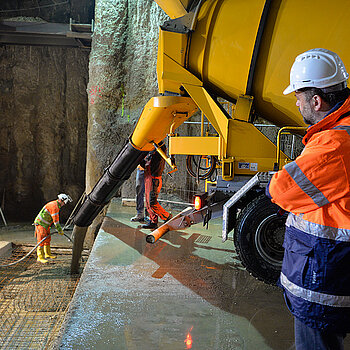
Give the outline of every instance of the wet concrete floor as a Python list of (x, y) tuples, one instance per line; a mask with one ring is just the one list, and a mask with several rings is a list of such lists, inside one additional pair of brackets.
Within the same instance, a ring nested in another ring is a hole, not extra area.
[(134, 215), (134, 209), (121, 206), (120, 202), (115, 201), (111, 205), (97, 238), (72, 302), (58, 343), (60, 349), (105, 349), (136, 350), (219, 349), (273, 349), (277, 350), (294, 349), (293, 321), (284, 304), (281, 291), (276, 287), (267, 285), (251, 277), (241, 266), (237, 259), (232, 240), (221, 243), (221, 220), (217, 219), (211, 222), (208, 231), (199, 224), (185, 231), (170, 232), (159, 241), (152, 245), (144, 241), (149, 230), (141, 230), (138, 223), (130, 223), (130, 217)]

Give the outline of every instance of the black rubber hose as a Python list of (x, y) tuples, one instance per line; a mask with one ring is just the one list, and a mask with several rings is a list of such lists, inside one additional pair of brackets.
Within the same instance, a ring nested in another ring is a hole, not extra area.
[(85, 201), (78, 210), (72, 220), (77, 227), (88, 227), (103, 208), (115, 195), (125, 180), (129, 179), (130, 176), (137, 166), (145, 157), (148, 153), (148, 151), (141, 151), (136, 149), (129, 141), (119, 153), (110, 166), (106, 169), (104, 173), (92, 190), (86, 197)]
[[(186, 159), (186, 166), (187, 170), (190, 175), (198, 180), (205, 180), (211, 177), (214, 172), (216, 169), (216, 157), (212, 156), (210, 156), (210, 166), (208, 167), (201, 167), (200, 162), (201, 164), (201, 156), (199, 156), (198, 164), (197, 162), (196, 164), (195, 156), (191, 155), (188, 155)], [(192, 162), (193, 162), (196, 167), (196, 172), (193, 171)], [(205, 170), (206, 172), (201, 174), (200, 175), (200, 170)]]

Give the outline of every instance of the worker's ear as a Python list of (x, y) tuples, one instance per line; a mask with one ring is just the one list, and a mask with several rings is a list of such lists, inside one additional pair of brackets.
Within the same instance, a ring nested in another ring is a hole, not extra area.
[(311, 100), (313, 106), (315, 111), (322, 111), (324, 109), (325, 105), (325, 103), (319, 95), (314, 95)]

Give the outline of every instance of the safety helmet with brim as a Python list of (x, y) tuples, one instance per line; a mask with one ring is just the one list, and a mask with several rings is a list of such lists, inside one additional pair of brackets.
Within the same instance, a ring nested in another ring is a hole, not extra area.
[(62, 193), (58, 195), (58, 199), (59, 199), (65, 203), (66, 205), (68, 202), (72, 202), (72, 198), (69, 195)]
[(282, 92), (285, 95), (303, 88), (313, 88), (311, 87), (319, 88), (327, 92), (341, 90), (347, 87), (347, 83), (346, 82), (349, 76), (347, 72), (344, 64), (337, 54), (329, 50), (321, 48), (309, 50), (297, 56), (290, 72), (290, 85)]

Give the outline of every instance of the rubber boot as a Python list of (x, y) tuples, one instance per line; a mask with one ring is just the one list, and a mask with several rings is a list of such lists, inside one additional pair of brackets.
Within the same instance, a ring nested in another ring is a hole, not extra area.
[(45, 259), (48, 258), (52, 259), (56, 259), (56, 256), (52, 255), (51, 254), (51, 250), (50, 245), (45, 245), (44, 247)]
[(43, 247), (38, 246), (37, 249), (37, 257), (38, 255), (37, 261), (42, 263), (46, 263), (49, 261), (44, 258), (44, 254)]

